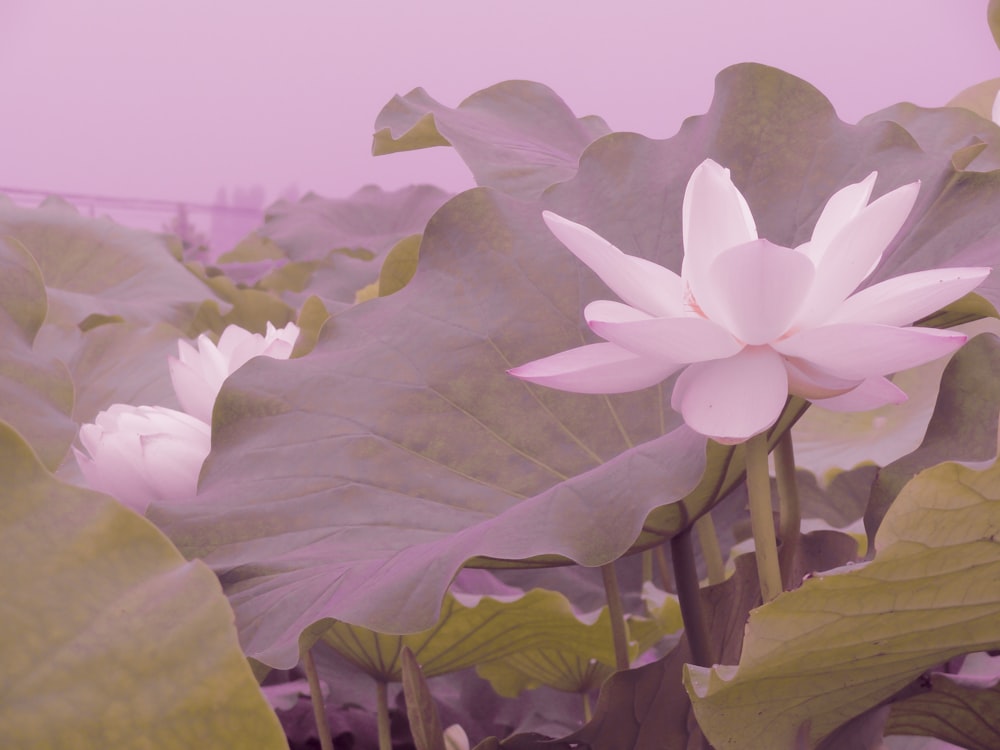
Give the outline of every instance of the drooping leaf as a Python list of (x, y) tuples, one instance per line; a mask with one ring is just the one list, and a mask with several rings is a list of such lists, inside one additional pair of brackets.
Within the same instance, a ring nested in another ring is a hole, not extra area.
[(548, 87), (528, 81), (507, 81), (475, 93), (455, 108), (442, 105), (419, 87), (402, 97), (396, 95), (383, 109), (376, 120), (372, 154), (378, 155), (436, 146), (453, 146), (472, 172), (478, 185), (492, 187), (522, 198), (536, 199), (548, 186), (574, 176), (581, 152), (594, 140), (611, 131), (602, 119), (593, 116), (577, 118), (560, 98)]
[[(597, 642), (598, 650), (580, 638), (584, 623), (564, 619), (564, 625), (574, 626), (578, 632), (572, 633), (566, 628), (562, 639), (555, 638), (549, 646), (519, 649), (498, 660), (477, 665), (476, 672), (490, 683), (499, 695), (514, 698), (523, 691), (544, 685), (561, 691), (584, 694), (596, 689), (617, 669), (606, 607), (600, 611), (600, 617), (586, 629), (595, 630), (598, 625), (605, 631)], [(629, 644), (630, 657), (633, 661), (666, 636), (684, 628), (677, 597), (647, 583), (643, 589), (643, 598), (650, 616), (625, 615)]]
[(871, 541), (875, 535), (883, 518), (904, 485), (921, 470), (948, 460), (971, 462), (989, 461), (997, 456), (997, 426), (1000, 415), (1000, 383), (994, 374), (1000, 366), (1000, 339), (991, 334), (982, 334), (966, 344), (951, 360), (945, 370), (934, 411), (923, 440), (918, 449), (883, 468), (876, 478), (865, 515), (865, 525)]
[(152, 525), (107, 497), (59, 482), (46, 471), (20, 435), (0, 422), (0, 587), (0, 734), (5, 744), (26, 750), (59, 747), (84, 750), (142, 746), (183, 750), (198, 746), (287, 748), (278, 721), (267, 705), (238, 646), (229, 608), (214, 576), (201, 562), (186, 562)]
[(959, 675), (935, 671), (918, 681), (912, 696), (892, 703), (885, 729), (886, 734), (910, 734), (932, 736), (970, 750), (991, 750), (1000, 744), (1000, 657), (990, 657), (984, 653), (969, 656)]
[(801, 727), (808, 726), (806, 748), (814, 748), (841, 725), (886, 700), (931, 667), (964, 653), (1000, 647), (1000, 636), (995, 627), (1000, 611), (996, 585), (1000, 571), (1000, 546), (995, 542), (1000, 524), (1000, 462), (983, 473), (954, 464), (944, 464), (919, 474), (899, 495), (878, 531), (875, 560), (867, 564), (814, 578), (751, 613), (739, 665), (705, 669), (688, 666), (685, 678), (700, 726), (715, 748), (790, 747)]
[(76, 429), (70, 417), (74, 403), (73, 383), (64, 364), (33, 346), (48, 310), (46, 292), (39, 269), (33, 258), (21, 244), (15, 241), (5, 241), (0, 237), (0, 370), (0, 418), (22, 433), (32, 446), (48, 469), (56, 469), (68, 450)]
[[(594, 340), (581, 318), (586, 303), (614, 295), (548, 233), (539, 215), (545, 207), (589, 226), (628, 252), (680, 270), (682, 197), (690, 172), (707, 156), (726, 165), (747, 197), (762, 236), (789, 247), (808, 240), (821, 209), (836, 190), (877, 170), (876, 196), (919, 177), (922, 194), (899, 239), (870, 281), (935, 266), (1000, 263), (1000, 173), (959, 172), (947, 155), (923, 152), (901, 126), (887, 121), (854, 127), (838, 121), (829, 102), (808, 84), (772, 68), (749, 64), (722, 71), (710, 112), (688, 120), (675, 138), (657, 142), (635, 134), (612, 134), (595, 141), (582, 155), (578, 172), (532, 203), (480, 188), (455, 197), (435, 214), (424, 230), (417, 273), (401, 291), (343, 311), (331, 318), (311, 355), (290, 362), (254, 361), (229, 380), (219, 396), (214, 449), (205, 468), (198, 502), (152, 513), (187, 554), (204, 556), (222, 576), (236, 613), (247, 652), (274, 666), (291, 666), (302, 631), (325, 616), (385, 632), (414, 632), (433, 625), (448, 583), (461, 565), (598, 564), (668, 538), (718, 502), (741, 477), (741, 450), (716, 446), (678, 426), (679, 418), (668, 408), (670, 380), (646, 391), (610, 397), (569, 394), (512, 382), (507, 368)], [(1000, 281), (989, 280), (979, 291), (993, 305), (1000, 299)], [(796, 401), (771, 437), (785, 432), (803, 408)]]
[[(941, 379), (950, 357), (940, 359), (898, 374), (891, 380), (909, 396), (907, 402), (858, 413), (833, 412), (814, 406), (793, 427), (796, 463), (821, 477), (832, 471), (850, 469), (864, 461), (885, 466), (912, 453), (920, 446), (935, 408)], [(987, 331), (1000, 336), (1000, 321), (990, 318), (963, 326), (959, 329), (971, 337)]]
[[(569, 654), (610, 664), (615, 663), (611, 627), (607, 608), (583, 615), (577, 613), (562, 594), (537, 588), (524, 593), (509, 586), (495, 594), (479, 595), (456, 591), (446, 595), (438, 622), (431, 629), (403, 636), (378, 633), (341, 622), (333, 622), (323, 633), (321, 640), (375, 679), (384, 682), (398, 682), (401, 677), (400, 653), (409, 648), (421, 665), (423, 674), (428, 677), (445, 674), (538, 648), (563, 649)], [(659, 634), (659, 629), (647, 620), (639, 626), (647, 625), (641, 634), (648, 639)], [(477, 571), (477, 578), (490, 575), (483, 571)]]
[(46, 317), (47, 311), (46, 291), (40, 270), (35, 260), (23, 245), (12, 238), (6, 241), (0, 236), (0, 303), (0, 313), (5, 337), (15, 333), (25, 345), (31, 346)]

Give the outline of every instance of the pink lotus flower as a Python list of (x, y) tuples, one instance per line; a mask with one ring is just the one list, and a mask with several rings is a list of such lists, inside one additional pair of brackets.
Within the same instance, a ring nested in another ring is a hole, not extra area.
[(769, 428), (777, 420), (789, 393), (847, 411), (860, 411), (905, 400), (906, 396), (884, 376), (933, 360), (959, 348), (967, 338), (962, 334), (907, 325), (973, 290), (988, 276), (989, 268), (948, 268), (911, 273), (851, 294), (870, 275), (909, 214), (919, 190), (919, 183), (907, 184), (869, 203), (876, 173), (833, 194), (820, 215), (810, 241), (792, 250), (759, 238), (750, 208), (724, 168), (708, 159), (693, 172), (684, 197), (682, 223), (685, 253), (680, 275), (647, 260), (625, 254), (589, 229), (547, 211), (542, 215), (550, 230), (625, 302), (598, 300), (585, 307), (584, 316), (592, 330), (607, 341), (562, 352), (512, 369), (510, 374), (538, 384), (579, 393), (620, 393), (650, 387), (683, 368), (674, 387), (671, 404), (694, 430), (723, 443), (741, 442)]
[(265, 356), (277, 359), (289, 359), (300, 330), (293, 322), (278, 330), (268, 322), (266, 335), (255, 334), (235, 325), (228, 326), (223, 332), (216, 346), (204, 333), (197, 340), (197, 350), (187, 342), (182, 340), (178, 342), (179, 358), (169, 357), (170, 375), (175, 392), (185, 411), (203, 421), (211, 423), (215, 400), (226, 378), (255, 356)]
[(82, 425), (79, 434), (86, 453), (73, 449), (78, 464), (90, 488), (109, 494), (140, 513), (144, 513), (151, 502), (174, 502), (194, 497), (201, 467), (211, 448), (210, 425), (185, 413), (163, 407), (115, 404), (97, 415), (95, 423)]

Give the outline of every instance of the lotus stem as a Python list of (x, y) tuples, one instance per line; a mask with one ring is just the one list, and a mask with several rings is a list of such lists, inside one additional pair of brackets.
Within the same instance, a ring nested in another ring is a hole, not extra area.
[(696, 521), (694, 527), (697, 535), (703, 558), (706, 564), (707, 576), (709, 585), (715, 585), (725, 581), (725, 567), (713, 521), (710, 513), (706, 513)]
[(796, 478), (794, 448), (790, 430), (779, 440), (774, 454), (780, 513), (779, 528), (781, 543), (779, 558), (782, 580), (786, 588), (792, 588), (796, 560), (800, 543), (801, 509)]
[(376, 680), (377, 714), (377, 729), (379, 750), (392, 750), (391, 732), (388, 701), (387, 684), (380, 680)]
[(616, 665), (616, 670), (623, 671), (629, 669), (630, 663), (624, 611), (620, 591), (613, 561), (601, 566), (601, 570), (609, 611), (611, 623)]
[(322, 692), (315, 663), (310, 649), (302, 649), (300, 653), (310, 690), (310, 694), (314, 717), (321, 750), (334, 750), (331, 731), (326, 713)]
[(764, 603), (771, 601), (782, 591), (782, 587), (773, 517), (770, 482), (768, 467), (768, 450), (766, 434), (762, 433), (748, 439), (745, 445), (747, 480), (752, 531), (755, 543), (757, 566), (761, 592)]
[(696, 563), (690, 527), (671, 538), (670, 544), (678, 599), (693, 662), (696, 666), (709, 667), (715, 663), (714, 652), (702, 604)]
[(667, 591), (673, 591), (675, 587), (673, 581), (673, 575), (667, 560), (663, 544), (654, 549), (654, 557), (657, 569), (661, 578), (662, 590)]
[(582, 694), (583, 704), (584, 724), (588, 723), (593, 719), (591, 702), (589, 693), (585, 692)]

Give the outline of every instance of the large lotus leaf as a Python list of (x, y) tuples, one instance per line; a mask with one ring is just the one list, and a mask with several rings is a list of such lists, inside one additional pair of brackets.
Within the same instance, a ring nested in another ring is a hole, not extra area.
[(296, 203), (280, 202), (269, 208), (264, 225), (257, 230), (259, 235), (271, 240), (292, 263), (309, 264), (310, 274), (304, 290), (328, 300), (353, 304), (357, 290), (378, 279), (381, 257), (402, 238), (422, 232), (432, 214), (450, 197), (446, 192), (429, 185), (416, 185), (389, 192), (375, 186), (364, 187), (346, 199), (329, 199), (309, 194)]
[(478, 185), (492, 187), (522, 198), (535, 199), (551, 185), (574, 176), (581, 152), (594, 140), (610, 132), (605, 122), (596, 116), (577, 118), (561, 98), (545, 85), (527, 81), (507, 81), (480, 91), (467, 98), (455, 109), (442, 105), (419, 87), (402, 97), (396, 95), (376, 118), (373, 153), (377, 155), (436, 146), (453, 146), (472, 172)]
[(967, 167), (976, 171), (985, 171), (995, 169), (1000, 165), (1000, 128), (990, 118), (991, 99), (989, 108), (984, 112), (979, 111), (970, 100), (968, 105), (933, 108), (924, 108), (908, 103), (899, 103), (869, 115), (862, 119), (859, 124), (864, 125), (881, 121), (891, 121), (903, 126), (916, 140), (923, 150), (947, 156), (960, 168)]
[(0, 237), (0, 342), (4, 342), (0, 350), (0, 418), (22, 433), (48, 468), (53, 469), (59, 465), (67, 451), (75, 433), (75, 425), (71, 419), (74, 402), (73, 383), (65, 366), (34, 346), (48, 308), (46, 293), (38, 266), (25, 248), (15, 241), (5, 241)]
[(528, 649), (564, 647), (570, 654), (614, 664), (614, 654), (611, 626), (607, 608), (586, 617), (576, 613), (566, 598), (559, 593), (542, 589), (533, 590), (500, 597), (448, 593), (445, 597), (438, 622), (431, 629), (403, 636), (385, 635), (339, 622), (334, 623), (320, 636), (323, 641), (374, 678), (384, 682), (398, 682), (401, 678), (401, 652), (406, 646), (414, 653), (426, 677), (449, 673), (494, 660)]
[(934, 411), (923, 440), (918, 449), (882, 468), (873, 484), (869, 504), (865, 514), (865, 524), (870, 540), (874, 537), (885, 514), (904, 485), (921, 470), (947, 460), (974, 462), (990, 461), (997, 456), (997, 435), (1000, 416), (1000, 381), (996, 376), (1000, 363), (1000, 339), (991, 334), (982, 334), (966, 344), (951, 360), (945, 370)]
[(143, 326), (127, 323), (112, 323), (78, 334), (78, 340), (67, 362), (76, 390), (76, 402), (74, 406), (74, 420), (80, 423), (93, 421), (97, 413), (115, 403), (139, 405), (157, 405), (180, 409), (169, 375), (168, 356), (178, 356), (178, 340), (186, 338), (182, 332), (166, 323), (149, 326)]
[(13, 238), (27, 248), (39, 266), (48, 292), (49, 312), (47, 322), (69, 327), (76, 326), (92, 315), (119, 316), (135, 323), (169, 322), (183, 326), (189, 321), (197, 304), (211, 296), (210, 292), (170, 254), (167, 242), (159, 235), (118, 225), (108, 219), (91, 219), (82, 216), (64, 202), (52, 199), (35, 209), (17, 207), (7, 200), (0, 200), (0, 237)]
[(188, 748), (199, 747), (287, 748), (278, 721), (267, 705), (238, 646), (230, 609), (212, 572), (200, 562), (186, 562), (152, 525), (107, 497), (60, 482), (45, 470), (21, 436), (0, 422), (0, 588), (0, 733), (6, 746), (26, 749), (63, 747), (84, 750), (123, 747)]
[(699, 724), (715, 748), (790, 747), (804, 725), (809, 727), (806, 747), (814, 748), (838, 727), (892, 696), (928, 669), (960, 654), (1000, 647), (996, 624), (1000, 615), (1000, 546), (996, 542), (1000, 521), (1000, 462), (980, 473), (956, 464), (944, 464), (919, 474), (899, 495), (879, 530), (873, 562), (815, 577), (750, 614), (739, 667), (687, 668), (686, 680)]
[(199, 307), (188, 329), (192, 336), (210, 330), (220, 335), (228, 325), (236, 325), (256, 333), (264, 333), (269, 322), (280, 328), (295, 319), (295, 310), (280, 299), (270, 290), (244, 287), (222, 274), (211, 274), (198, 263), (187, 263), (188, 269), (199, 278), (222, 300), (227, 303), (228, 309), (224, 313), (215, 299), (206, 300)]
[(535, 649), (514, 653), (503, 659), (477, 666), (476, 673), (489, 682), (498, 695), (509, 698), (516, 697), (525, 691), (544, 686), (563, 692), (587, 694), (596, 689), (616, 671), (613, 664), (577, 654), (571, 650), (554, 649)]
[(994, 78), (971, 86), (959, 93), (947, 105), (951, 107), (961, 107), (970, 110), (986, 120), (992, 120), (992, 110), (1000, 85), (1000, 78)]
[[(633, 134), (612, 134), (595, 141), (583, 154), (576, 177), (554, 186), (535, 204), (479, 188), (456, 197), (437, 212), (424, 231), (417, 273), (403, 290), (341, 312), (328, 323), (313, 353), (297, 361), (253, 361), (227, 382), (219, 397), (214, 451), (206, 463), (200, 499), (186, 506), (152, 511), (187, 555), (204, 556), (221, 575), (233, 602), (247, 652), (274, 666), (290, 666), (297, 654), (297, 636), (325, 616), (385, 632), (414, 632), (433, 625), (449, 579), (469, 558), (537, 562), (561, 558), (595, 566), (641, 546), (677, 532), (718, 501), (740, 476), (740, 452), (711, 445), (688, 431), (668, 408), (670, 381), (645, 391), (613, 397), (577, 395), (526, 385), (504, 375), (506, 368), (594, 340), (582, 321), (583, 306), (613, 295), (546, 230), (539, 214), (546, 207), (593, 227), (625, 250), (679, 270), (681, 259), (681, 201), (690, 172), (708, 155), (732, 168), (734, 181), (745, 192), (762, 235), (787, 246), (805, 242), (825, 202), (836, 189), (879, 170), (878, 194), (920, 177), (924, 190), (903, 237), (873, 279), (884, 278), (890, 265), (907, 272), (936, 265), (996, 261), (1000, 255), (1000, 174), (957, 172), (949, 157), (924, 153), (901, 127), (890, 122), (853, 127), (838, 121), (829, 102), (807, 83), (772, 68), (745, 64), (720, 73), (713, 107), (705, 116), (689, 119), (675, 138), (658, 142)], [(1000, 288), (982, 288), (992, 304)], [(775, 432), (787, 429), (800, 407)], [(707, 464), (697, 491), (687, 496)]]
[[(605, 679), (616, 671), (614, 651), (610, 647), (610, 632), (605, 638), (601, 652), (579, 648), (575, 640), (566, 639), (549, 647), (520, 649), (498, 660), (477, 666), (476, 673), (487, 680), (498, 694), (507, 697), (515, 697), (523, 691), (544, 685), (563, 692), (588, 693), (601, 685)], [(626, 626), (631, 646), (632, 662), (637, 654), (643, 654), (667, 635), (681, 630), (684, 626), (677, 597), (655, 588), (650, 582), (643, 586), (643, 598), (650, 616), (625, 615)], [(601, 618), (605, 620), (606, 606), (601, 612)]]
[[(693, 170), (707, 155), (731, 169), (733, 181), (746, 196), (761, 236), (782, 245), (797, 246), (810, 238), (815, 221), (829, 197), (838, 189), (877, 170), (876, 196), (908, 182), (921, 179), (921, 196), (899, 235), (890, 245), (884, 261), (865, 282), (865, 286), (905, 273), (943, 266), (1000, 265), (1000, 224), (994, 220), (1000, 203), (1000, 172), (981, 173), (956, 170), (949, 155), (922, 151), (912, 136), (895, 123), (885, 121), (853, 126), (838, 121), (829, 102), (820, 93), (800, 80), (772, 68), (747, 64), (726, 69), (717, 77), (715, 98), (707, 115), (687, 119), (676, 137), (657, 142), (636, 134), (616, 133), (597, 141), (584, 153), (576, 179), (552, 187), (545, 195), (545, 207), (586, 224), (624, 250), (679, 270), (683, 253), (680, 215), (686, 181)], [(1000, 304), (1000, 274), (994, 274), (976, 291), (995, 308)]]

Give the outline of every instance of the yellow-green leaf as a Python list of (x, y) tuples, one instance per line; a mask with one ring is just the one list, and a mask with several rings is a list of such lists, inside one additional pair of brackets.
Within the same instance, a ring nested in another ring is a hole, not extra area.
[(739, 666), (688, 667), (685, 678), (699, 724), (716, 749), (756, 747), (791, 747), (803, 726), (809, 727), (804, 747), (813, 748), (844, 723), (884, 701), (932, 667), (962, 653), (1000, 648), (1000, 588), (1000, 467), (1000, 462), (980, 473), (956, 464), (943, 464), (919, 474), (899, 494), (879, 529), (873, 562), (819, 576), (751, 613)]
[(6, 424), (0, 423), (0, 630), (0, 735), (4, 746), (26, 750), (60, 748), (82, 750), (135, 747), (184, 750), (197, 747), (254, 747), (263, 750), (287, 747), (280, 725), (264, 700), (238, 644), (230, 609), (215, 577), (201, 562), (187, 562), (154, 526), (106, 496), (59, 482), (42, 466), (26, 442)]
[(992, 115), (992, 106), (1000, 85), (1000, 78), (994, 78), (971, 86), (963, 90), (948, 102), (948, 106), (965, 108), (976, 113), (985, 119), (990, 120)]
[[(524, 690), (544, 685), (560, 691), (575, 693), (586, 693), (600, 686), (615, 670), (614, 652), (606, 647), (595, 653), (581, 653), (572, 641), (567, 640), (561, 646), (521, 650), (510, 654), (503, 659), (476, 666), (479, 676), (489, 681), (496, 692), (504, 697), (515, 697)], [(633, 658), (649, 649), (666, 635), (680, 631), (684, 627), (677, 596), (658, 589), (650, 583), (645, 583), (642, 594), (649, 617), (626, 615), (626, 622), (630, 643), (630, 654)], [(605, 607), (599, 615), (603, 618), (608, 614)]]
[(394, 245), (387, 255), (380, 272), (378, 283), (378, 290), (379, 296), (387, 296), (400, 290), (410, 281), (416, 271), (422, 235), (416, 234), (404, 238)]
[(990, 0), (987, 12), (987, 18), (990, 30), (997, 45), (1000, 46), (1000, 0)]
[(934, 737), (970, 750), (995, 750), (1000, 743), (1000, 657), (993, 657), (980, 653), (967, 657), (959, 675), (934, 672), (915, 686), (914, 694), (892, 703), (885, 727), (885, 735), (921, 735)]
[[(409, 647), (421, 665), (425, 676), (431, 677), (504, 658), (514, 653), (540, 649), (552, 649), (588, 660), (592, 658), (606, 664), (615, 664), (610, 621), (607, 608), (587, 615), (578, 615), (564, 595), (557, 592), (534, 588), (521, 596), (483, 597), (449, 593), (444, 600), (441, 617), (433, 628), (405, 636), (381, 634), (341, 622), (334, 622), (322, 635), (322, 640), (374, 678), (386, 682), (400, 681), (401, 675), (400, 655), (404, 647)], [(648, 639), (649, 627), (642, 634)]]

